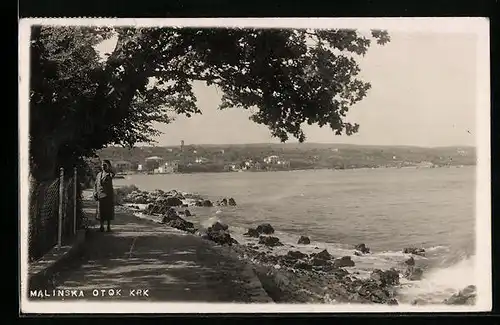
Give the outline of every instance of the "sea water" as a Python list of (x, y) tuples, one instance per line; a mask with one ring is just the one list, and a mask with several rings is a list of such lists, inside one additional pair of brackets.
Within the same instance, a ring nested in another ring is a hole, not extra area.
[[(214, 201), (231, 197), (237, 201), (236, 207), (189, 207), (194, 216), (185, 218), (202, 228), (207, 227), (216, 220), (228, 224), (233, 237), (241, 243), (257, 242), (242, 235), (247, 229), (262, 223), (270, 223), (285, 246), (273, 250), (275, 254), (284, 253), (290, 249), (298, 249), (304, 252), (318, 251), (325, 248), (335, 257), (350, 255), (357, 265), (349, 271), (357, 273), (359, 277), (367, 276), (374, 268), (385, 269), (401, 266), (410, 255), (402, 253), (405, 247), (423, 247), (426, 251), (426, 257), (414, 256), (418, 267), (424, 267), (424, 278), (419, 281), (403, 281), (398, 293), (399, 303), (408, 303), (416, 299), (431, 303), (437, 303), (473, 283), (475, 240), (475, 167), (451, 168), (358, 169), (350, 170), (320, 170), (277, 172), (214, 173), (149, 175), (130, 175), (125, 179), (114, 180), (117, 186), (134, 184), (143, 190), (161, 189), (167, 191), (173, 189), (180, 191), (199, 194)], [(371, 255), (353, 256), (353, 246), (364, 242), (371, 250)], [(311, 238), (310, 245), (300, 245), (296, 242), (302, 234)]]

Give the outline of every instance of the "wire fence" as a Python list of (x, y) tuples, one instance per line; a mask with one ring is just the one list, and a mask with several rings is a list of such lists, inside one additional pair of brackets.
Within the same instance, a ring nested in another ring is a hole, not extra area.
[(40, 258), (54, 247), (70, 244), (80, 229), (84, 229), (87, 225), (83, 211), (82, 200), (82, 186), (78, 177), (76, 168), (67, 175), (61, 167), (60, 178), (51, 181), (32, 184), (29, 206), (29, 257), (30, 261), (36, 260)]

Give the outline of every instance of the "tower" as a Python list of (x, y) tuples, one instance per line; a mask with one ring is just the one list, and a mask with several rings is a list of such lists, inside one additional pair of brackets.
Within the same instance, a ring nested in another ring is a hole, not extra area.
[(180, 148), (181, 154), (181, 163), (183, 167), (185, 164), (184, 146), (184, 140), (181, 140)]

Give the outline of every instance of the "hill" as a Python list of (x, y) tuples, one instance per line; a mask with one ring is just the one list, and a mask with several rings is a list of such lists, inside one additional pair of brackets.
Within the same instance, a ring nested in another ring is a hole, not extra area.
[(248, 160), (269, 167), (264, 158), (271, 156), (278, 156), (279, 161), (284, 164), (271, 164), (273, 169), (298, 169), (331, 168), (339, 169), (350, 168), (367, 168), (412, 166), (433, 167), (468, 165), (476, 165), (476, 151), (474, 147), (439, 147), (431, 148), (408, 146), (379, 146), (309, 143), (287, 143), (285, 144), (254, 144), (184, 145), (182, 152), (180, 146), (150, 147), (138, 147), (131, 149), (119, 147), (108, 147), (99, 152), (100, 158), (115, 161), (130, 161), (135, 169), (138, 164), (144, 164), (146, 157), (157, 156), (166, 162), (173, 161), (178, 161), (180, 165), (180, 171), (228, 171), (228, 165), (243, 166)]

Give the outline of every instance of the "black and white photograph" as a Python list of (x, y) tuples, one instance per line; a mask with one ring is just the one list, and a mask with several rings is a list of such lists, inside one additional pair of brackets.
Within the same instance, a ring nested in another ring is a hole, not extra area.
[(491, 311), (491, 248), (489, 32), (488, 20), (479, 18), (276, 18), (132, 19), (64, 18), (20, 20), (19, 64), (20, 200), (20, 285), (21, 311), (27, 313), (247, 313), (274, 312), (438, 312)]

